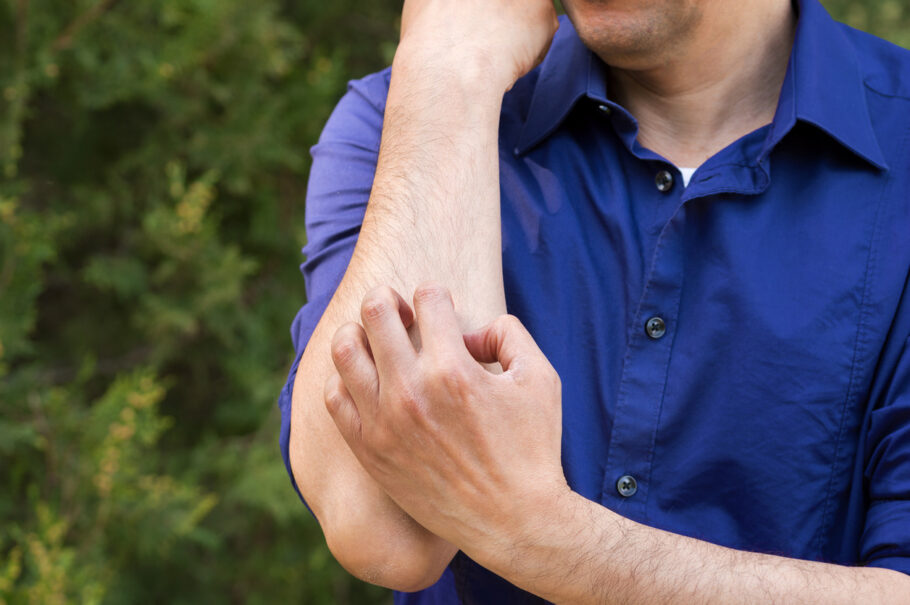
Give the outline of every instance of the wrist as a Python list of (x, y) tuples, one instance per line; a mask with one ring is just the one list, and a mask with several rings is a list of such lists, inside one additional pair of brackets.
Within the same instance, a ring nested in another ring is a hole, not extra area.
[(465, 552), (475, 561), (516, 585), (553, 602), (581, 602), (591, 599), (589, 570), (587, 566), (598, 559), (597, 568), (609, 578), (610, 571), (602, 566), (604, 562), (611, 560), (624, 529), (622, 525), (626, 520), (597, 503), (567, 489), (540, 501), (539, 505), (527, 507), (515, 518), (508, 531), (477, 553)]
[(439, 49), (415, 39), (404, 38), (400, 43), (393, 58), (392, 73), (404, 75), (408, 82), (417, 85), (433, 85), (460, 90), (477, 102), (500, 108), (503, 93), (514, 83), (494, 59), (480, 49)]
[(508, 505), (501, 503), (497, 508), (503, 512), (494, 530), (483, 540), (479, 541), (477, 552), (466, 552), (479, 563), (508, 579), (513, 575), (523, 573), (522, 564), (542, 558), (565, 545), (568, 537), (574, 533), (578, 527), (587, 527), (590, 531), (590, 524), (584, 521), (590, 518), (589, 505), (593, 504), (564, 484), (529, 494)]

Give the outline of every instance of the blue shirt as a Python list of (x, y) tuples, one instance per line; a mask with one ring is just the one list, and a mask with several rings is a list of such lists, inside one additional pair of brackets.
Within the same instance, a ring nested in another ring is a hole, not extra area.
[[(796, 40), (773, 122), (743, 137), (702, 164), (686, 188), (673, 164), (636, 142), (637, 120), (610, 99), (603, 63), (581, 43), (570, 23), (564, 19), (544, 64), (519, 81), (504, 98), (499, 139), (504, 275), (508, 310), (524, 322), (563, 380), (563, 463), (572, 489), (635, 521), (734, 548), (815, 560), (910, 570), (910, 53), (833, 21), (817, 0), (801, 0)], [(306, 204), (308, 239), (302, 268), (310, 298), (291, 327), (298, 358), (342, 276), (357, 238), (376, 164), (389, 71), (352, 82), (315, 147)], [(397, 596), (398, 603), (514, 603), (538, 601), (459, 554), (439, 582), (424, 592)], [(286, 464), (295, 363), (279, 402), (283, 418), (281, 446)]]

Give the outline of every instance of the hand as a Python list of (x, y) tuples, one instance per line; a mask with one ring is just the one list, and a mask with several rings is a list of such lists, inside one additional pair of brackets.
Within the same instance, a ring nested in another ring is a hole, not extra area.
[(558, 25), (558, 21), (552, 0), (405, 0), (402, 18), (401, 42), (395, 61), (402, 61), (402, 55), (421, 64), (427, 62), (436, 68), (441, 64), (466, 69), (481, 68), (486, 85), (502, 86), (503, 91), (511, 87), (517, 79), (528, 72), (542, 60), (548, 49)]
[[(414, 320), (414, 312), (392, 288), (380, 288), (368, 293), (362, 304), (363, 327), (352, 322), (339, 328), (332, 343), (332, 355), (338, 373), (326, 382), (326, 405), (339, 430), (361, 464), (399, 506), (424, 527), (482, 561), (484, 549), (505, 546), (527, 516), (526, 509), (570, 491), (561, 468), (561, 385), (557, 374), (521, 323), (513, 316), (502, 316), (482, 329), (462, 336), (449, 292), (438, 285), (420, 286), (414, 294), (414, 308), (422, 342), (420, 352), (414, 349), (406, 331)], [(479, 363), (499, 362), (504, 371), (495, 375)]]

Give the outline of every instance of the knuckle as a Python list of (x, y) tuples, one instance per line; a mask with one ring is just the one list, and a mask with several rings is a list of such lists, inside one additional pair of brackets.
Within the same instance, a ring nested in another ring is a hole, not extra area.
[(466, 370), (458, 361), (447, 356), (441, 356), (433, 360), (427, 372), (429, 377), (433, 384), (447, 391), (459, 391), (465, 388), (469, 380), (468, 374)]
[(331, 346), (331, 352), (334, 362), (339, 365), (345, 366), (349, 364), (357, 354), (358, 349), (356, 338), (347, 326), (343, 326), (334, 336)]
[(439, 379), (440, 385), (450, 392), (455, 391), (460, 391), (464, 390), (468, 382), (468, 378), (463, 368), (459, 367), (447, 367), (440, 370)]
[(512, 314), (507, 314), (502, 316), (503, 317), (503, 321), (506, 327), (512, 328), (523, 327), (521, 320), (516, 316)]
[(329, 412), (333, 415), (339, 411), (346, 401), (346, 398), (344, 394), (337, 384), (333, 384), (331, 385), (327, 385), (324, 397), (325, 405)]
[(506, 336), (514, 331), (521, 324), (516, 316), (509, 314), (504, 314), (495, 318), (491, 324), (491, 334), (500, 341), (504, 340)]
[(392, 397), (392, 404), (395, 409), (410, 416), (416, 416), (422, 414), (422, 408), (421, 399), (415, 389), (402, 386), (396, 389)]
[(441, 283), (431, 281), (422, 283), (415, 288), (414, 297), (417, 301), (424, 302), (434, 301), (449, 296), (449, 291)]
[(389, 288), (385, 287), (380, 287), (374, 289), (367, 294), (363, 300), (361, 307), (361, 313), (364, 320), (369, 321), (377, 320), (387, 314), (394, 305), (394, 299)]
[(506, 332), (510, 331), (522, 325), (521, 324), (520, 320), (515, 316), (511, 314), (502, 314), (494, 320), (494, 325), (498, 330)]
[(419, 398), (415, 395), (413, 391), (407, 390), (401, 390), (395, 397), (395, 404), (397, 408), (409, 413), (413, 413), (419, 409)]

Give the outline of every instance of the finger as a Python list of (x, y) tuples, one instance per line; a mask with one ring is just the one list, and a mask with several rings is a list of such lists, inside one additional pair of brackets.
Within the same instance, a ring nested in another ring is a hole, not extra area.
[(451, 295), (448, 289), (437, 283), (431, 282), (419, 285), (413, 294), (414, 308), (422, 347), (426, 350), (441, 352), (455, 352), (465, 350), (461, 331)]
[(523, 363), (535, 363), (545, 358), (533, 338), (520, 321), (514, 315), (502, 315), (486, 326), (463, 336), (464, 343), (471, 354), (478, 362), (485, 363), (499, 362), (506, 372), (512, 367)]
[(359, 324), (351, 322), (341, 326), (334, 335), (331, 345), (331, 352), (333, 363), (345, 386), (357, 404), (367, 413), (375, 406), (368, 404), (377, 402), (378, 396), (378, 377), (376, 367), (374, 363), (365, 331)]
[(416, 358), (416, 353), (407, 332), (407, 328), (413, 321), (413, 312), (401, 296), (393, 289), (386, 285), (372, 289), (365, 297), (361, 307), (361, 319), (375, 363), (380, 378), (390, 376), (396, 368), (406, 367), (413, 363)]
[(326, 381), (325, 385), (324, 400), (326, 408), (336, 425), (339, 431), (353, 452), (357, 455), (362, 444), (362, 422), (355, 401), (347, 390), (340, 376), (333, 372)]

